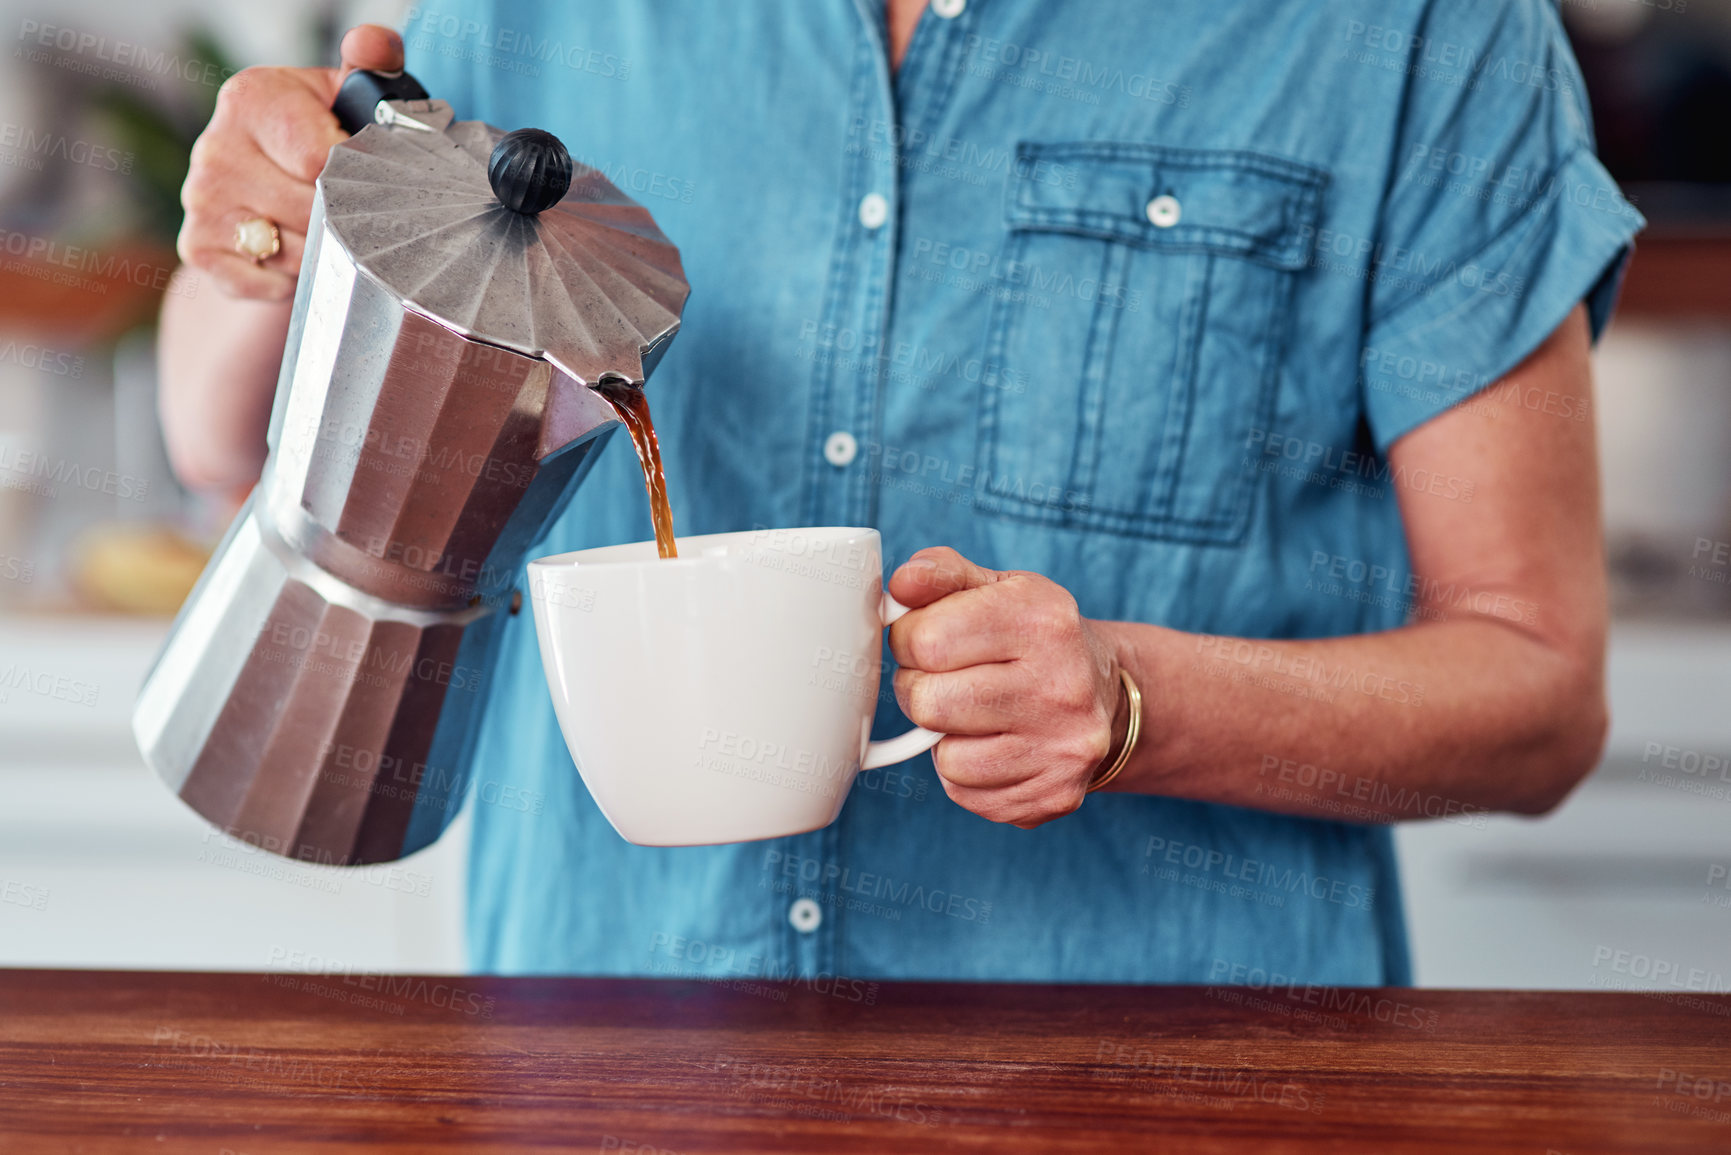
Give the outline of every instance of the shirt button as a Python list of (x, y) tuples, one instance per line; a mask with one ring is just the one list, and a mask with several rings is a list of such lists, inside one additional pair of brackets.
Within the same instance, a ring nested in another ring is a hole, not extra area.
[(827, 461), (838, 468), (846, 467), (856, 458), (858, 447), (857, 442), (853, 435), (845, 431), (836, 431), (828, 437), (824, 445), (824, 454)]
[(791, 903), (788, 916), (791, 925), (802, 934), (813, 933), (822, 923), (822, 908), (811, 898), (802, 897)]
[(1161, 195), (1149, 200), (1145, 211), (1148, 220), (1158, 228), (1170, 228), (1177, 224), (1181, 215), (1181, 206), (1178, 200), (1170, 195)]
[(952, 19), (962, 14), (966, 6), (966, 0), (930, 0), (930, 6), (935, 13), (944, 19)]
[(888, 204), (883, 196), (875, 192), (868, 194), (861, 200), (858, 211), (859, 220), (864, 227), (871, 230), (879, 228), (886, 222), (888, 215)]

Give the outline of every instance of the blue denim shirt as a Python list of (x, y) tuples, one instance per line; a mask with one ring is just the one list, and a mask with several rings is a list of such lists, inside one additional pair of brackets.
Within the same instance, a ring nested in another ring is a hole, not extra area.
[[(1401, 626), (1415, 601), (1396, 496), (1404, 484), (1471, 502), (1471, 478), (1396, 475), (1384, 455), (1399, 436), (1468, 396), (1486, 421), (1521, 404), (1583, 419), (1517, 383), (1490, 389), (1585, 299), (1598, 332), (1639, 219), (1594, 158), (1584, 92), (1554, 10), (1542, 0), (966, 0), (923, 13), (898, 75), (888, 66), (881, 0), (804, 0), (719, 6), (699, 0), (643, 0), (628, 4), (436, 0), (409, 15), (408, 67), (464, 117), (551, 130), (646, 206), (681, 249), (692, 290), (682, 330), (649, 386), (681, 534), (818, 524), (878, 526), (892, 566), (925, 545), (948, 544), (987, 567), (1039, 571), (1071, 590), (1088, 617), (1148, 622), (1218, 638), (1337, 636)], [(948, 801), (927, 758), (860, 776), (837, 823), (801, 837), (705, 848), (635, 848), (610, 829), (577, 776), (552, 714), (529, 613), (510, 621), (477, 757), (468, 922), (473, 966), (502, 972), (1129, 982), (1262, 981), (1375, 984), (1411, 981), (1389, 830), (1351, 821), (1376, 783), (1340, 782), (1271, 748), (1253, 764), (1273, 803), (1323, 784), (1341, 822), (1166, 798), (1109, 793), (1032, 832), (985, 821)], [(647, 503), (629, 441), (616, 437), (535, 555), (650, 537)], [(1202, 642), (1195, 679), (1221, 667), (1285, 696), (1373, 695), (1389, 711), (1423, 710), (1427, 687), (1345, 668), (1265, 669), (1247, 646)], [(1404, 812), (1459, 819), (1453, 802), (1402, 795)], [(886, 677), (875, 734), (906, 729)]]

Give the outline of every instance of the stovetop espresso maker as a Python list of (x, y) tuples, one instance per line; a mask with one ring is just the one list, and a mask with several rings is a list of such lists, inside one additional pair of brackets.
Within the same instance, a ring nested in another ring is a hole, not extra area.
[(198, 813), (233, 836), (293, 859), (348, 865), (394, 860), (432, 843), (457, 814), (502, 620), (523, 606), (515, 583), (524, 553), (564, 507), (620, 418), (594, 385), (642, 385), (674, 337), (688, 290), (678, 253), (646, 211), (545, 133), (462, 121), (406, 74), (352, 73), (333, 108), (353, 137), (333, 148), (319, 181), (269, 431), (264, 473), (183, 607), (134, 707), (133, 730), (147, 763)]

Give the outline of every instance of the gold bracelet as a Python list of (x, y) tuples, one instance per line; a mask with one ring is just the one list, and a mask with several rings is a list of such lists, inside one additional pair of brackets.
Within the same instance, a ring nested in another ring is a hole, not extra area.
[(1092, 780), (1087, 788), (1087, 792), (1094, 792), (1112, 781), (1127, 764), (1138, 742), (1141, 726), (1141, 693), (1126, 669), (1120, 666), (1120, 677), (1128, 698), (1129, 708), (1129, 717), (1126, 736), (1122, 748), (1107, 770)]

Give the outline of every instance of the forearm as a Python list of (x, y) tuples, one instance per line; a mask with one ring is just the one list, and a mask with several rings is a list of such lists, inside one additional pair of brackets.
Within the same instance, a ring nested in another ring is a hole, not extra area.
[(206, 282), (203, 292), (190, 295), (171, 293), (164, 298), (159, 335), (160, 414), (166, 443), (175, 474), (191, 489), (242, 490), (256, 480), (266, 455), (265, 435), (292, 308), (291, 302), (240, 299), (218, 292)]
[(1138, 623), (1094, 622), (1143, 691), (1142, 732), (1135, 755), (1108, 789), (1179, 797), (1323, 818), (1382, 821), (1444, 816), (1477, 810), (1539, 813), (1558, 803), (1598, 758), (1605, 727), (1601, 664), (1580, 652), (1488, 616), (1473, 615), (1373, 634), (1300, 641), (1247, 640), (1187, 634)]

